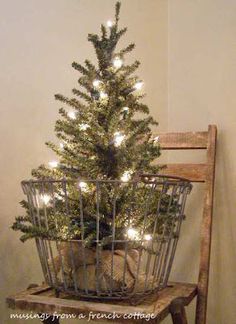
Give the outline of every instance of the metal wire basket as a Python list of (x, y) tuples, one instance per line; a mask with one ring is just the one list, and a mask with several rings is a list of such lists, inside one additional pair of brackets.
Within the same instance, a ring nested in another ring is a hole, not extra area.
[(188, 180), (164, 176), (144, 175), (138, 180), (127, 182), (112, 180), (83, 180), (74, 181), (60, 180), (22, 181), (22, 188), (27, 197), (29, 210), (32, 226), (40, 232), (35, 238), (39, 257), (46, 283), (57, 290), (81, 297), (92, 298), (127, 299), (143, 296), (166, 287), (170, 273), (180, 232), (181, 224), (184, 217), (184, 210), (187, 196), (191, 190), (191, 185)]

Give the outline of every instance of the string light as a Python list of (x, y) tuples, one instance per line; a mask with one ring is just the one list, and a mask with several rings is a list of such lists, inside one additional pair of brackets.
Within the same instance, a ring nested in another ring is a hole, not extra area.
[(153, 238), (152, 237), (150, 234), (146, 234), (145, 236), (144, 234), (144, 239), (148, 241), (149, 241)]
[(68, 113), (68, 117), (74, 120), (76, 119), (76, 115), (74, 111), (69, 111)]
[(131, 179), (132, 171), (130, 170), (128, 170), (124, 172), (120, 179), (122, 180), (120, 181), (127, 182)]
[(79, 126), (80, 130), (85, 131), (87, 130), (87, 128), (91, 127), (87, 124), (82, 124)]
[(96, 80), (93, 81), (93, 86), (96, 88), (98, 88), (101, 82), (102, 81), (100, 81), (96, 79)]
[(141, 90), (141, 89), (143, 86), (143, 82), (142, 81), (138, 81), (134, 86), (135, 89), (137, 90)]
[(101, 99), (105, 99), (109, 96), (104, 92), (100, 92), (100, 97)]
[(157, 136), (152, 140), (156, 143), (159, 142), (159, 136)]
[(128, 112), (129, 111), (129, 107), (123, 107), (123, 109), (121, 109), (125, 112)]
[(107, 27), (111, 28), (113, 26), (113, 22), (110, 20), (108, 20), (106, 24), (107, 24)]
[(44, 194), (40, 196), (41, 199), (45, 205), (47, 205), (51, 199), (51, 197), (49, 195), (45, 194)]
[(58, 166), (58, 161), (51, 161), (48, 163), (50, 167), (55, 168)]
[(88, 192), (88, 184), (82, 181), (80, 183), (79, 181), (79, 186), (81, 189), (81, 191), (86, 192)]
[(136, 238), (136, 241), (139, 237), (139, 235), (138, 231), (132, 228), (129, 228), (127, 231), (127, 235), (130, 240), (135, 240)]
[(62, 143), (63, 142), (59, 143), (60, 148), (63, 149), (64, 148), (64, 144)]
[(115, 57), (113, 61), (113, 63), (114, 67), (118, 69), (122, 67), (123, 63), (123, 62), (119, 57)]
[(119, 147), (123, 141), (125, 137), (125, 135), (123, 135), (119, 132), (116, 132), (114, 135), (114, 145), (117, 147)]

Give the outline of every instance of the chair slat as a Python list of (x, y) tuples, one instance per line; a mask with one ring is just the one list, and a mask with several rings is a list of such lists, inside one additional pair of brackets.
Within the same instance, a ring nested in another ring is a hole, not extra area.
[(193, 182), (204, 182), (206, 181), (207, 169), (207, 165), (205, 164), (188, 164), (181, 163), (177, 164), (167, 164), (160, 172), (161, 174), (170, 175), (176, 176), (188, 179)]
[(158, 137), (158, 140), (162, 149), (166, 150), (167, 149), (206, 149), (207, 147), (208, 132), (186, 132), (182, 133), (170, 133), (156, 134), (155, 137)]

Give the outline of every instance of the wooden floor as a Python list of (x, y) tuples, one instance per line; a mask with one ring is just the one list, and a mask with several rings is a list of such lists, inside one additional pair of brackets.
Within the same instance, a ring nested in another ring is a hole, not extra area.
[[(8, 297), (6, 301), (9, 307), (13, 309), (18, 309), (22, 311), (32, 311), (36, 313), (42, 313), (53, 314), (54, 312), (66, 314), (74, 314), (78, 315), (82, 313), (87, 315), (90, 312), (96, 313), (109, 314), (114, 312), (124, 318), (124, 315), (132, 313), (153, 314), (155, 315), (155, 323), (165, 318), (169, 313), (169, 309), (171, 302), (177, 298), (182, 298), (184, 302), (184, 305), (188, 305), (197, 294), (197, 287), (195, 284), (181, 283), (169, 283), (171, 285), (157, 293), (147, 297), (137, 305), (133, 307), (130, 303), (123, 301), (101, 302), (101, 300), (91, 301), (77, 300), (66, 294), (60, 294), (60, 298), (56, 298), (53, 289), (44, 285), (33, 288), (27, 290)], [(133, 319), (131, 323), (136, 323)], [(116, 322), (119, 323), (123, 321), (121, 320)]]

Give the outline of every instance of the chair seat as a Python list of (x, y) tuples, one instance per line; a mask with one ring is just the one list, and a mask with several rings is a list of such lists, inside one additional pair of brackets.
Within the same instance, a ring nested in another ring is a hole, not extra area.
[[(60, 294), (60, 297), (56, 298), (54, 290), (48, 286), (44, 285), (35, 287), (8, 297), (6, 300), (9, 307), (13, 309), (18, 309), (26, 311), (33, 311), (36, 313), (43, 313), (52, 314), (55, 312), (65, 314), (73, 314), (77, 315), (84, 314), (91, 312), (94, 314), (109, 314), (114, 313), (119, 315), (120, 319), (115, 322), (120, 323), (125, 319), (125, 314), (135, 313), (146, 314), (153, 314), (153, 318), (155, 315), (155, 322), (162, 320), (169, 314), (169, 308), (171, 303), (177, 298), (181, 298), (185, 306), (189, 304), (197, 294), (197, 285), (188, 283), (177, 283), (175, 282), (157, 293), (147, 296), (137, 305), (130, 305), (130, 303), (126, 301), (116, 301), (103, 302), (97, 300), (87, 301), (75, 299), (68, 295), (63, 293)], [(132, 323), (136, 322), (133, 318)]]

